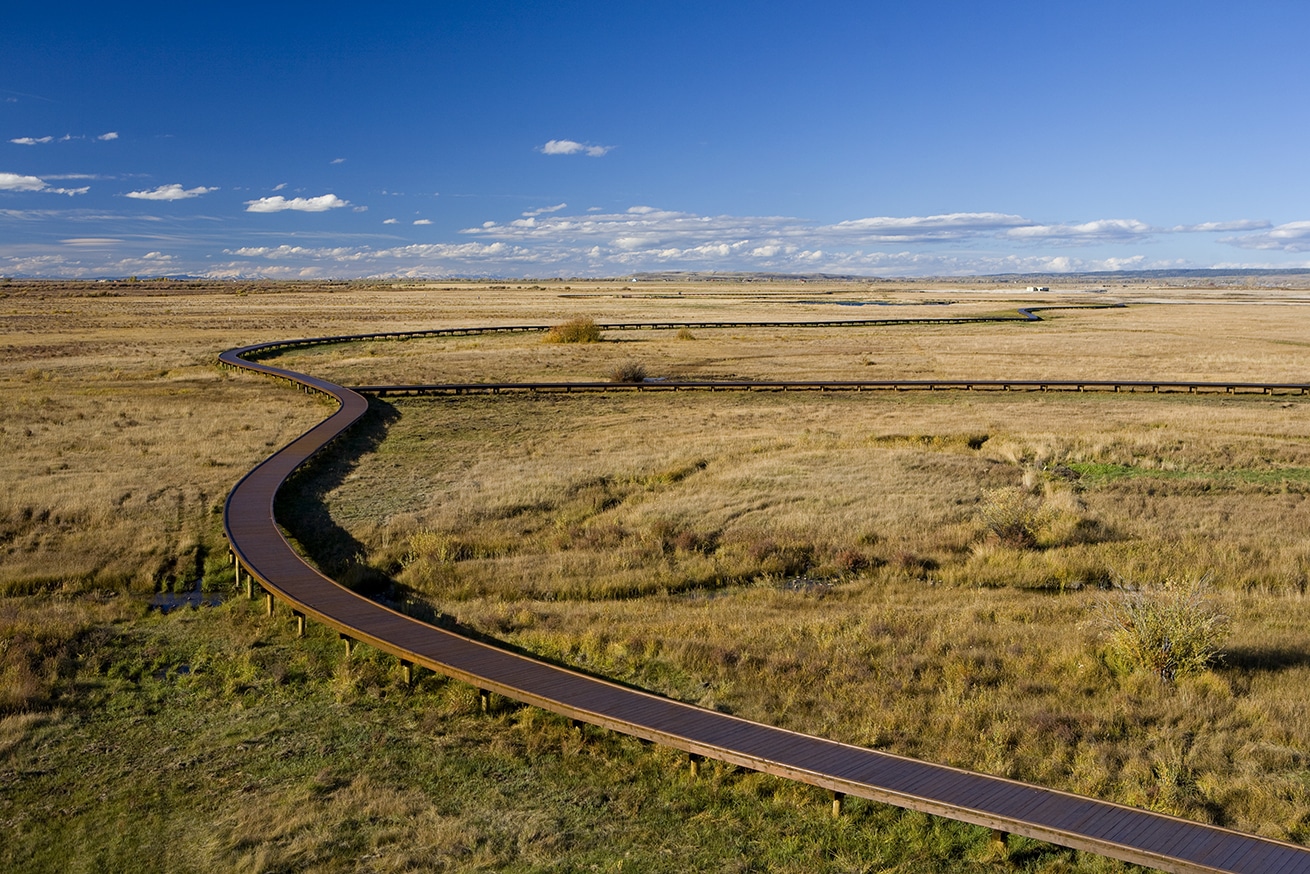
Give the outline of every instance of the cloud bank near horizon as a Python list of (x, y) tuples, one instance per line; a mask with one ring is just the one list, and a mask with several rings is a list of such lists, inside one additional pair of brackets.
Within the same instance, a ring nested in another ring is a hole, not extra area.
[[(466, 241), (408, 242), (389, 230), (395, 243), (352, 242), (349, 234), (334, 242), (329, 232), (315, 232), (326, 243), (303, 243), (304, 232), (286, 232), (291, 239), (271, 244), (213, 245), (198, 252), (171, 251), (166, 245), (177, 240), (143, 234), (141, 252), (175, 272), (214, 277), (331, 278), (481, 276), (613, 276), (645, 271), (814, 272), (878, 276), (982, 275), (1001, 273), (1056, 273), (1200, 267), (1310, 266), (1306, 264), (1197, 264), (1159, 254), (1161, 240), (1200, 236), (1239, 249), (1295, 253), (1310, 251), (1310, 220), (1276, 225), (1264, 220), (1209, 221), (1161, 228), (1132, 218), (1046, 223), (1003, 212), (967, 212), (904, 216), (876, 216), (825, 223), (787, 216), (705, 215), (638, 204), (621, 211), (569, 211), (564, 202), (519, 212), (518, 217), (456, 230)], [(65, 276), (111, 275), (115, 266), (146, 255), (125, 252), (97, 263), (84, 251), (61, 262), (57, 246), (35, 253), (0, 245), (0, 274)], [(307, 198), (276, 195), (245, 201), (245, 213), (326, 212), (352, 204), (332, 193)], [(176, 183), (124, 195), (140, 200), (164, 202), (192, 199), (217, 189), (201, 186), (186, 190)], [(0, 192), (60, 192), (38, 177), (0, 173)], [(38, 212), (0, 211), (0, 218), (39, 220)], [(407, 223), (426, 230), (435, 222), (420, 217)], [(88, 213), (79, 220), (94, 225), (95, 216)], [(382, 225), (401, 224), (391, 216)]]
[[(458, 232), (480, 242), (381, 246), (258, 246), (224, 250), (237, 259), (219, 268), (224, 274), (405, 276), (502, 275), (610, 276), (642, 271), (691, 270), (846, 273), (860, 275), (955, 275), (1081, 272), (1177, 268), (1193, 265), (1144, 253), (1075, 255), (1048, 250), (1052, 246), (1094, 249), (1109, 243), (1149, 243), (1159, 237), (1241, 230), (1278, 231), (1265, 221), (1210, 222), (1165, 228), (1130, 219), (1045, 224), (1011, 214), (989, 212), (857, 219), (825, 224), (784, 216), (709, 216), (642, 205), (621, 212), (566, 214), (560, 204), (521, 212), (520, 217), (504, 222), (488, 221)], [(1310, 224), (1299, 237), (1310, 251)]]

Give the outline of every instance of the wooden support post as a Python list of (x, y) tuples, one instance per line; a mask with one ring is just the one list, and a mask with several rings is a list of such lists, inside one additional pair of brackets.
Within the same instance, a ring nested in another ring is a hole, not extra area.
[(843, 792), (831, 791), (832, 801), (832, 814), (833, 818), (839, 818), (842, 813), (843, 804), (845, 796)]
[(297, 628), (297, 638), (302, 638), (305, 636), (306, 626), (306, 618), (304, 613), (293, 610), (293, 615), (295, 619)]
[(252, 576), (247, 573), (245, 579), (246, 595), (249, 601), (255, 598), (257, 587)]
[(692, 778), (698, 778), (700, 774), (703, 757), (693, 753), (694, 754), (689, 754), (690, 774)]
[(272, 593), (265, 591), (266, 609), (267, 616), (274, 616), (274, 598)]
[(991, 829), (990, 847), (993, 853), (1000, 859), (1008, 859), (1008, 844), (1007, 846), (1008, 833), (998, 829)]
[(400, 663), (402, 674), (402, 678), (405, 685), (409, 686), (413, 684), (414, 667), (412, 663), (406, 660), (402, 659)]
[(345, 634), (340, 634), (340, 639), (344, 642), (345, 654), (346, 658), (350, 659), (353, 653), (354, 644), (354, 640)]
[(478, 689), (480, 711), (485, 714), (490, 712), (491, 706), (490, 692), (483, 689)]

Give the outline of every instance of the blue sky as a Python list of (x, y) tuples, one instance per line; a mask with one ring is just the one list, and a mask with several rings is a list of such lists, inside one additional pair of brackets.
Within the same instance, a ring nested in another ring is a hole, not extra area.
[(220, 277), (616, 276), (646, 270), (748, 270), (910, 276), (1082, 270), (1310, 266), (1310, 51), (1310, 5), (1303, 2), (1003, 2), (546, 2), (71, 4), (53, 1), (9, 8), (0, 27), (0, 275), (62, 277), (187, 274)]

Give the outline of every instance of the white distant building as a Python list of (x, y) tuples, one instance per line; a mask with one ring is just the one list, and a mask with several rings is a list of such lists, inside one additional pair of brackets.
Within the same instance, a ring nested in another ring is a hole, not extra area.
[(1047, 286), (1028, 286), (1026, 290), (1030, 293), (1049, 292), (1051, 287)]

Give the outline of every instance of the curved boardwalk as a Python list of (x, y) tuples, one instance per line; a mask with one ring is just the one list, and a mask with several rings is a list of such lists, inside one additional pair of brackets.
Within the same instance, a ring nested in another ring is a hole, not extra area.
[[(425, 624), (357, 595), (307, 566), (281, 535), (273, 511), (275, 493), (289, 475), (366, 413), (368, 402), (362, 394), (327, 381), (248, 359), (280, 349), (354, 340), (544, 330), (546, 325), (315, 338), (248, 346), (226, 351), (219, 358), (224, 365), (263, 373), (339, 401), (338, 411), (247, 473), (228, 496), (224, 526), (239, 569), (269, 593), (284, 601), (302, 622), (308, 617), (397, 657), (406, 667), (421, 666), (504, 696), (586, 722), (686, 751), (832, 790), (836, 811), (843, 795), (861, 797), (1021, 835), (1171, 872), (1248, 872), (1252, 874), (1310, 873), (1310, 849), (1020, 782), (937, 765), (789, 731), (670, 700), (516, 654)], [(1237, 383), (991, 382), (826, 383), (644, 384), (641, 388), (829, 389), (990, 388), (997, 389), (1294, 392), (1305, 395), (1310, 385)], [(369, 391), (406, 393), (474, 391), (616, 389), (614, 384), (553, 384), (530, 385), (372, 386)], [(857, 322), (809, 322), (813, 326), (897, 324), (895, 319)], [(602, 325), (606, 330), (683, 326), (660, 324)], [(698, 323), (699, 327), (725, 327), (727, 323)], [(1036, 319), (1026, 310), (1018, 319)]]

